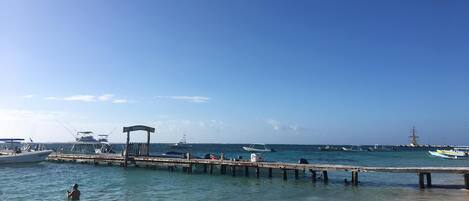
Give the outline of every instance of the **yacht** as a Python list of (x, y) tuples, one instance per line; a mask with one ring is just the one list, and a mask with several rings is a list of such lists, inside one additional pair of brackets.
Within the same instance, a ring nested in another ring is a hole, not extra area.
[(107, 138), (109, 136), (107, 135), (98, 135), (98, 139), (94, 138), (93, 133), (92, 131), (78, 131), (76, 137), (75, 136), (75, 141), (72, 146), (71, 151), (71, 152), (75, 153), (90, 154), (94, 154), (113, 153), (113, 152)]
[(189, 144), (187, 144), (186, 139), (186, 135), (184, 134), (182, 138), (181, 138), (179, 142), (176, 143), (168, 146), (171, 148), (174, 149), (188, 149), (193, 147)]
[(34, 149), (29, 143), (25, 146), (21, 142), (25, 140), (21, 138), (4, 138), (0, 140), (2, 147), (0, 151), (0, 164), (28, 163), (39, 162), (43, 161), (54, 151), (50, 150), (44, 150), (44, 146), (37, 145)]
[(271, 148), (270, 148), (265, 144), (258, 143), (256, 144), (251, 144), (250, 146), (246, 146), (242, 147), (245, 151), (252, 152), (275, 152), (275, 150)]

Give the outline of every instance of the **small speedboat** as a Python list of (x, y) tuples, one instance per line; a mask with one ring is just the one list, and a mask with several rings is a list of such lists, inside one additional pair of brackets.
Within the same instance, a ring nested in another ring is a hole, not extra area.
[(438, 149), (435, 151), (429, 151), (430, 154), (437, 157), (449, 159), (469, 159), (469, 147), (465, 146), (467, 147), (459, 146), (461, 147), (456, 147), (451, 150), (442, 150)]
[(20, 147), (21, 143), (19, 143), (25, 139), (15, 138), (9, 138), (5, 139), (0, 139), (1, 143), (7, 145), (0, 152), (0, 164), (8, 164), (23, 163), (27, 163), (40, 162), (45, 160), (53, 151), (51, 150), (36, 150), (31, 148), (31, 146), (26, 146), (22, 150)]
[(0, 155), (0, 164), (5, 164), (24, 163), (42, 162), (54, 151), (50, 150), (44, 150), (42, 151), (34, 151), (18, 153), (7, 154), (5, 155)]
[(257, 143), (259, 144), (251, 144), (250, 146), (246, 146), (242, 147), (245, 151), (252, 152), (275, 152), (275, 150), (266, 146), (265, 144), (261, 144)]
[(446, 155), (440, 153), (435, 151), (427, 151), (429, 152), (431, 156), (443, 158), (448, 159), (457, 159), (457, 158)]

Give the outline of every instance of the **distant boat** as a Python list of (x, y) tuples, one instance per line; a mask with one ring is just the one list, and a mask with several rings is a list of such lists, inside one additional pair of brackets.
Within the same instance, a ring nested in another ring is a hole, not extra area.
[(327, 145), (323, 147), (321, 147), (317, 148), (321, 151), (345, 151), (342, 146), (341, 148), (338, 147)]
[(460, 146), (462, 147), (456, 147), (452, 150), (442, 150), (438, 149), (434, 152), (435, 151), (429, 151), (429, 153), (433, 156), (442, 157), (440, 158), (457, 159), (469, 159), (469, 147), (465, 146), (465, 147)]
[(345, 147), (342, 147), (342, 149), (341, 147), (342, 151), (349, 152), (358, 152), (363, 151), (361, 147), (357, 146), (356, 146), (355, 150), (354, 148), (353, 146), (349, 148)]
[(258, 144), (251, 144), (250, 146), (246, 146), (242, 147), (245, 151), (252, 152), (275, 152), (275, 150), (271, 148), (268, 147), (264, 144), (256, 143)]
[(0, 139), (0, 142), (4, 142), (1, 144), (5, 145), (1, 151), (0, 149), (0, 164), (7, 164), (24, 163), (28, 163), (39, 162), (44, 161), (47, 157), (49, 155), (54, 151), (50, 150), (35, 150), (31, 148), (31, 146), (22, 146), (21, 142), (25, 139), (17, 138), (7, 138), (5, 139)]
[(192, 146), (188, 144), (187, 145), (186, 139), (186, 135), (184, 134), (182, 138), (181, 138), (179, 142), (176, 143), (168, 146), (171, 148), (176, 149), (187, 149), (192, 148)]

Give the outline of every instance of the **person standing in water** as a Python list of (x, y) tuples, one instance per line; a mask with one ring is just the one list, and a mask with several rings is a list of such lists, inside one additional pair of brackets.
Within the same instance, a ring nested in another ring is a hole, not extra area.
[(71, 193), (70, 191), (67, 191), (67, 198), (69, 198), (71, 200), (80, 200), (80, 191), (78, 189), (78, 184), (74, 184), (72, 188), (72, 189)]

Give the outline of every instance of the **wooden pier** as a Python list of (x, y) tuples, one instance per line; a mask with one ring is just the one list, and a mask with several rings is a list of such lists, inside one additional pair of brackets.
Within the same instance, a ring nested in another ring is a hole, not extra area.
[[(261, 169), (267, 169), (269, 179), (273, 176), (273, 170), (281, 171), (284, 180), (288, 180), (288, 172), (294, 171), (295, 179), (299, 179), (299, 171), (311, 173), (311, 181), (315, 182), (319, 179), (328, 183), (328, 172), (333, 171), (344, 171), (351, 172), (351, 185), (358, 185), (359, 181), (358, 178), (360, 172), (375, 172), (398, 173), (416, 173), (418, 176), (420, 188), (425, 188), (425, 178), (427, 183), (426, 187), (432, 187), (431, 174), (437, 173), (460, 174), (464, 176), (465, 188), (469, 190), (469, 167), (372, 167), (329, 164), (304, 164), (273, 162), (254, 162), (243, 160), (224, 160), (224, 156), (222, 153), (219, 160), (205, 159), (192, 159), (188, 153), (186, 159), (178, 158), (170, 158), (154, 157), (150, 156), (150, 134), (155, 132), (155, 128), (142, 125), (136, 125), (123, 128), (123, 132), (127, 134), (127, 138), (125, 148), (122, 155), (111, 154), (99, 155), (90, 155), (60, 154), (56, 153), (49, 155), (48, 160), (55, 162), (72, 162), (85, 164), (104, 165), (110, 166), (115, 165), (126, 168), (130, 166), (155, 168), (160, 167), (166, 168), (170, 171), (180, 168), (185, 172), (192, 174), (194, 166), (203, 166), (203, 172), (213, 174), (215, 165), (220, 170), (220, 174), (227, 174), (227, 169), (230, 169), (232, 177), (236, 176), (237, 170), (244, 170), (244, 175), (249, 176), (249, 169), (255, 169), (256, 178), (260, 177)], [(147, 143), (131, 143), (130, 138), (130, 134), (135, 131), (143, 131), (147, 132)]]
[(344, 171), (351, 172), (351, 185), (358, 185), (359, 181), (359, 173), (373, 172), (394, 173), (415, 173), (418, 177), (419, 184), (420, 188), (432, 187), (431, 174), (437, 173), (456, 174), (461, 174), (464, 178), (464, 187), (469, 190), (469, 167), (377, 167), (357, 166), (343, 165), (321, 164), (304, 164), (273, 162), (258, 162), (226, 160), (198, 159), (192, 159), (166, 158), (146, 156), (135, 156), (133, 157), (117, 155), (91, 155), (61, 154), (55, 153), (48, 156), (48, 161), (57, 162), (70, 162), (86, 164), (131, 167), (144, 167), (153, 168), (162, 167), (171, 171), (179, 168), (191, 175), (194, 166), (202, 167), (204, 173), (213, 174), (214, 167), (218, 167), (220, 174), (228, 174), (228, 169), (233, 177), (238, 173), (243, 172), (246, 177), (250, 175), (250, 170), (254, 169), (256, 178), (260, 178), (261, 169), (266, 169), (268, 173), (267, 177), (272, 178), (272, 170), (280, 171), (284, 180), (288, 179), (288, 172), (293, 172), (296, 180), (300, 171), (310, 173), (312, 182), (319, 180), (326, 182), (328, 181), (328, 172), (335, 171)]

